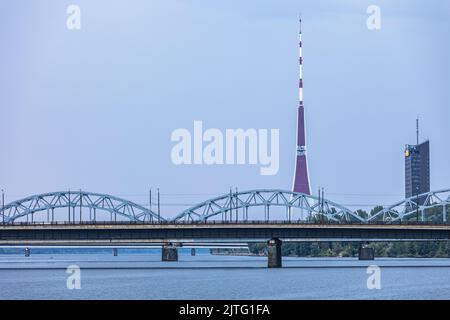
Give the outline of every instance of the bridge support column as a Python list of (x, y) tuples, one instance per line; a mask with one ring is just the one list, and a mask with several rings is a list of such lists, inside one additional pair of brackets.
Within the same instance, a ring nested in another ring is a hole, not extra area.
[(195, 248), (191, 248), (191, 256), (195, 256), (196, 254), (196, 249)]
[(173, 244), (167, 244), (162, 247), (162, 261), (178, 261), (178, 254), (177, 247), (172, 245)]
[(113, 248), (113, 256), (118, 256), (118, 249), (117, 248)]
[(361, 260), (374, 260), (375, 257), (374, 248), (368, 246), (368, 244), (362, 244), (359, 249), (358, 259)]
[(267, 242), (268, 262), (268, 268), (281, 268), (282, 266), (282, 260), (281, 249), (282, 241), (277, 238), (273, 238)]

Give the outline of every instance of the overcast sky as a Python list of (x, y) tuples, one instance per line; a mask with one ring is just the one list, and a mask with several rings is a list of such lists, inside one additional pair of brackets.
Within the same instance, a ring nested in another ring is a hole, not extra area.
[[(291, 189), (295, 157), (295, 132), (298, 91), (298, 11), (303, 13), (304, 93), (306, 111), (309, 167), (313, 192), (320, 186), (325, 188), (326, 196), (353, 209), (360, 205), (390, 204), (402, 199), (404, 194), (404, 144), (415, 142), (415, 118), (420, 113), (422, 138), (431, 140), (431, 189), (450, 188), (449, 146), (450, 92), (450, 1), (372, 0), (311, 1), (165, 0), (141, 1), (116, 0), (26, 1), (4, 0), (0, 2), (0, 187), (6, 189), (7, 201), (33, 194), (72, 188), (117, 195), (145, 204), (148, 187), (161, 188), (163, 203), (192, 204), (216, 194), (226, 193), (230, 186), (246, 189), (265, 188)], [(205, 128), (280, 129), (280, 168), (276, 176), (261, 176), (256, 165), (175, 166), (170, 159), (172, 131), (178, 128), (193, 130), (193, 120), (202, 120)], [(381, 7), (381, 30), (368, 31), (366, 9), (371, 3)], [(76, 3), (81, 9), (81, 30), (68, 30), (66, 7)], [(172, 215), (178, 210), (176, 206), (165, 206), (163, 214)]]

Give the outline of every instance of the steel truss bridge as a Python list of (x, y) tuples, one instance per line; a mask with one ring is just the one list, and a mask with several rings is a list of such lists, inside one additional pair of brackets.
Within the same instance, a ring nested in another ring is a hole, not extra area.
[[(108, 213), (110, 221), (117, 221), (117, 217), (126, 219), (132, 221), (143, 221), (164, 220), (151, 210), (130, 201), (109, 195), (81, 191), (77, 192), (71, 191), (64, 191), (35, 195), (12, 202), (0, 209), (0, 217), (2, 222), (7, 223), (12, 223), (21, 218), (25, 217), (27, 222), (34, 222), (34, 217), (37, 212), (46, 212), (46, 221), (51, 222), (55, 222), (55, 209), (67, 208), (67, 213), (65, 216), (65, 222), (97, 221), (97, 211), (102, 211)], [(88, 209), (89, 215), (83, 215), (83, 208)]]
[[(109, 195), (89, 192), (58, 192), (36, 195), (12, 202), (1, 208), (0, 225), (0, 246), (25, 246), (25, 256), (30, 255), (30, 246), (108, 246), (113, 248), (113, 254), (117, 256), (117, 246), (162, 246), (162, 261), (178, 261), (178, 246), (193, 246), (200, 243), (206, 243), (210, 246), (232, 246), (237, 241), (245, 243), (267, 241), (268, 268), (278, 268), (282, 266), (282, 254), (281, 247), (283, 241), (347, 241), (364, 243), (376, 241), (450, 241), (450, 224), (447, 224), (450, 204), (450, 189), (432, 192), (407, 199), (368, 215), (358, 211), (354, 212), (330, 200), (299, 193), (281, 190), (262, 189), (230, 193), (207, 200), (183, 211), (171, 219), (164, 219), (150, 209), (130, 201)], [(360, 259), (374, 259), (374, 249), (361, 244), (358, 255)], [(97, 210), (106, 213), (106, 219), (97, 219)], [(39, 219), (35, 219), (35, 214), (40, 214)], [(280, 213), (283, 219), (279, 221)]]
[[(450, 205), (450, 189), (440, 190), (423, 194), (403, 200), (370, 215), (364, 215), (359, 211), (353, 211), (327, 199), (320, 199), (314, 196), (277, 189), (261, 189), (238, 192), (233, 192), (207, 200), (183, 211), (171, 219), (165, 219), (150, 209), (130, 201), (110, 195), (81, 191), (64, 191), (41, 194), (14, 201), (0, 208), (0, 223), (4, 224), (45, 222), (52, 223), (60, 221), (74, 223), (97, 222), (97, 210), (108, 215), (103, 221), (127, 221), (139, 223), (171, 223), (196, 222), (205, 223), (217, 221), (230, 222), (243, 222), (251, 220), (268, 221), (274, 220), (270, 214), (274, 209), (278, 209), (278, 215), (276, 219), (291, 222), (340, 224), (345, 223), (371, 224), (382, 223), (403, 223), (407, 222), (448, 224)], [(256, 219), (249, 219), (250, 210), (256, 210)], [(35, 215), (39, 213), (44, 214), (44, 219), (35, 220)], [(284, 213), (282, 219), (280, 219), (280, 208)], [(59, 210), (56, 216), (54, 210)]]
[(447, 223), (449, 219), (448, 209), (450, 209), (450, 189), (444, 189), (442, 190), (434, 191), (416, 196), (403, 200), (376, 213), (366, 219), (367, 222), (406, 222), (410, 221), (423, 222)]

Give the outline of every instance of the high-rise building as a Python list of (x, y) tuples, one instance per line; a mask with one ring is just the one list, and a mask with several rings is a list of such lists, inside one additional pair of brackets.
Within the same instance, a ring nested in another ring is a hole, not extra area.
[(308, 171), (306, 152), (305, 123), (305, 113), (303, 101), (303, 90), (302, 49), (302, 41), (301, 20), (300, 18), (299, 39), (299, 102), (297, 114), (297, 137), (296, 160), (295, 172), (293, 184), (293, 191), (302, 193), (310, 195), (310, 187)]
[[(406, 145), (405, 152), (405, 197), (408, 198), (416, 196), (430, 191), (430, 145), (429, 140), (419, 144), (419, 134), (418, 119), (417, 122), (417, 145)], [(425, 199), (420, 199), (421, 203)]]

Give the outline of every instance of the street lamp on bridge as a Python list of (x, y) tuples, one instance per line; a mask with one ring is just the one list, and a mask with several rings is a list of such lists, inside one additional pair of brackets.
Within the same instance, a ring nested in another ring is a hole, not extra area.
[(418, 224), (419, 220), (419, 186), (416, 186), (416, 221)]
[(2, 195), (2, 222), (4, 225), (5, 221), (4, 205), (4, 189), (1, 189)]

